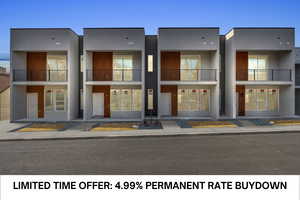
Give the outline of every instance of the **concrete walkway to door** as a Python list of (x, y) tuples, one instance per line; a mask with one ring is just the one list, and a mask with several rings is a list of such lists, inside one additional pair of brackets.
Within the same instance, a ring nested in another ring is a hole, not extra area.
[(172, 120), (163, 120), (159, 121), (161, 122), (163, 129), (168, 130), (176, 130), (180, 129), (180, 128), (177, 123), (176, 121)]

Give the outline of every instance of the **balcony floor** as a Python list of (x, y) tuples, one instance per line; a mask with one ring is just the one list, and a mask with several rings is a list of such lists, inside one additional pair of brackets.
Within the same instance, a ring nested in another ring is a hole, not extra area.
[(293, 83), (293, 81), (236, 81), (236, 85), (292, 85)]
[(88, 85), (141, 85), (142, 83), (142, 81), (86, 81), (85, 84)]
[(12, 84), (15, 85), (68, 85), (68, 81), (59, 82), (49, 81), (13, 81)]
[(160, 81), (160, 85), (217, 85), (218, 82), (216, 81)]

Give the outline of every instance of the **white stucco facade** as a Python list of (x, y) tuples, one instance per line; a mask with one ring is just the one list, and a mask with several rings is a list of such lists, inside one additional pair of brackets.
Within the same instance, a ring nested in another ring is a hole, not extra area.
[[(293, 28), (234, 28), (225, 35), (226, 41), (225, 58), (226, 62), (225, 67), (226, 80), (225, 87), (225, 108), (226, 116), (230, 118), (237, 118), (237, 107), (236, 86), (241, 85), (249, 88), (253, 87), (264, 88), (265, 86), (269, 86), (269, 88), (276, 87), (280, 89), (279, 100), (279, 109), (278, 116), (287, 117), (294, 116), (295, 106), (295, 95), (294, 91), (295, 87), (295, 53), (294, 49), (295, 37), (295, 33)], [(270, 66), (276, 70), (288, 70), (287, 73), (290, 78), (286, 80), (237, 80), (236, 76), (237, 72), (236, 65), (236, 59), (237, 52), (248, 52), (248, 55), (268, 55), (268, 66)], [(255, 116), (260, 117), (261, 115), (258, 111)], [(272, 117), (272, 115), (267, 115), (268, 117)], [(247, 111), (246, 116), (247, 118)]]
[[(27, 120), (27, 105), (26, 90), (27, 86), (44, 86), (45, 88), (50, 87), (60, 87), (66, 89), (66, 107), (64, 112), (50, 113), (45, 112), (44, 117), (36, 120), (47, 121), (63, 121), (76, 119), (78, 117), (79, 91), (79, 50), (78, 35), (70, 29), (66, 28), (40, 29), (11, 29), (11, 121), (18, 121)], [(27, 52), (36, 52), (59, 53), (66, 55), (67, 59), (67, 67), (66, 71), (67, 77), (67, 81), (28, 81), (26, 78), (26, 58)], [(19, 76), (17, 81), (13, 78), (16, 74), (14, 70), (21, 70), (24, 77)]]
[[(161, 104), (161, 92), (160, 90), (162, 85), (177, 85), (178, 88), (191, 88), (204, 89), (206, 88), (210, 90), (210, 98), (209, 102), (210, 106), (209, 112), (178, 112), (178, 116), (171, 116), (174, 118), (200, 118), (207, 117), (217, 119), (219, 118), (220, 108), (220, 98), (219, 100), (220, 92), (219, 76), (220, 70), (220, 43), (219, 28), (160, 28), (158, 34), (158, 117), (163, 118), (161, 111), (162, 111)], [(161, 80), (161, 52), (168, 52), (177, 51), (181, 54), (196, 55), (200, 56), (201, 60), (201, 68), (214, 70), (215, 76), (212, 80), (188, 81), (189, 80), (169, 81)]]
[[(145, 105), (144, 100), (145, 62), (145, 33), (143, 28), (85, 28), (84, 31), (83, 47), (84, 61), (83, 86), (84, 94), (84, 120), (95, 120), (99, 121), (116, 120), (144, 120)], [(92, 87), (99, 85), (105, 85), (110, 86), (110, 89), (118, 88), (135, 89), (141, 89), (141, 111), (132, 111), (110, 112), (110, 117), (106, 118), (93, 118), (93, 94)], [(119, 55), (131, 55), (133, 58), (132, 62), (134, 69), (138, 69), (136, 73), (133, 73), (133, 80), (129, 81), (118, 81), (114, 80), (110, 81), (97, 81), (87, 79), (93, 74), (86, 74), (89, 73), (94, 73), (93, 68), (93, 52), (112, 52), (112, 56)]]

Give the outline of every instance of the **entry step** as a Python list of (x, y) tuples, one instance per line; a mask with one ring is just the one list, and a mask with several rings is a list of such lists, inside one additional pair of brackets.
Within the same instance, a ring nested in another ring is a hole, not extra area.
[(165, 120), (161, 121), (161, 122), (163, 129), (180, 129), (180, 128), (177, 123), (176, 121), (170, 120)]

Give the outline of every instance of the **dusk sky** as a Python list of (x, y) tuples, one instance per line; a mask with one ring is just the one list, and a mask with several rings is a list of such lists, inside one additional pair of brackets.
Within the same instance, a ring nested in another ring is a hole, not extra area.
[(150, 1), (134, 0), (127, 0), (117, 1), (107, 0), (103, 1), (99, 0), (30, 0), (0, 0), (0, 9), (1, 13), (0, 28), (0, 53), (9, 53), (9, 28), (34, 28), (63, 27), (72, 28), (77, 34), (82, 34), (82, 28), (87, 27), (144, 27), (147, 34), (157, 34), (157, 27), (220, 27), (221, 34), (225, 33), (233, 27), (296, 27), (296, 45), (300, 47), (300, 0), (245, 0), (241, 1), (235, 0), (173, 0), (154, 0)]

